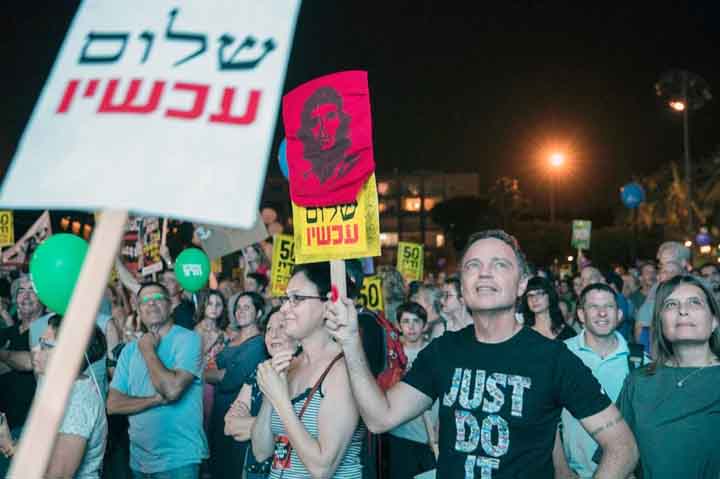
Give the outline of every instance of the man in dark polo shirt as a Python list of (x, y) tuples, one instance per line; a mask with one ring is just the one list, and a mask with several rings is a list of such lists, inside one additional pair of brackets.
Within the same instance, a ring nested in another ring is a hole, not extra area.
[(507, 478), (550, 479), (554, 477), (552, 456), (555, 434), (562, 408), (571, 412), (604, 450), (595, 478), (625, 478), (632, 472), (638, 457), (637, 447), (632, 434), (617, 409), (606, 396), (589, 369), (560, 342), (550, 340), (518, 323), (515, 318), (516, 298), (523, 294), (528, 279), (524, 257), (513, 237), (500, 230), (479, 232), (470, 238), (461, 261), (462, 294), (473, 318), (473, 324), (457, 332), (448, 332), (421, 351), (405, 378), (385, 393), (379, 389), (368, 369), (359, 335), (356, 314), (349, 301), (329, 305), (326, 326), (343, 348), (351, 386), (363, 419), (373, 432), (386, 431), (419, 415), (437, 399), (440, 403), (440, 438), (437, 476), (443, 478)]

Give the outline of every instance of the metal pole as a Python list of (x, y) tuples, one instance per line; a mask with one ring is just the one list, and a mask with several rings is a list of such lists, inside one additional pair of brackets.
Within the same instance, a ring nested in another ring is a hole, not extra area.
[(555, 177), (551, 172), (550, 185), (550, 221), (553, 225), (555, 222)]
[(683, 134), (684, 150), (685, 176), (687, 196), (688, 220), (689, 233), (693, 234), (694, 228), (693, 222), (692, 199), (692, 183), (691, 160), (690, 146), (689, 123), (689, 112), (690, 106), (688, 102), (688, 76), (687, 72), (683, 72), (683, 86), (682, 84), (683, 99), (685, 107), (683, 111)]

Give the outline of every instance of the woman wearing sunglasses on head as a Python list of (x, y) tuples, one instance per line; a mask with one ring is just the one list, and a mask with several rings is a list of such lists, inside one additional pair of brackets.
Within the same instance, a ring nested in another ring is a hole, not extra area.
[[(273, 456), (270, 478), (287, 479), (312, 477), (333, 478), (362, 478), (360, 453), (365, 428), (359, 426), (359, 414), (352, 395), (341, 350), (325, 329), (326, 303), (331, 287), (329, 262), (300, 265), (296, 267), (287, 287), (287, 296), (283, 297), (281, 311), (285, 318), (285, 331), (289, 337), (300, 342), (303, 352), (292, 362), (294, 352), (290, 350), (275, 354), (272, 359), (261, 364), (257, 372), (257, 383), (265, 396), (251, 433), (253, 453), (259, 462)], [(353, 283), (347, 281), (350, 290)]]

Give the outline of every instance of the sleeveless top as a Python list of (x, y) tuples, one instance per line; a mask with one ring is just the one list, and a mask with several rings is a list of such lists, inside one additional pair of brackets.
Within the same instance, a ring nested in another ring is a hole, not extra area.
[[(365, 434), (365, 427), (361, 421), (354, 432), (350, 442), (340, 463), (332, 477), (334, 479), (363, 479), (361, 455), (362, 444)], [(301, 419), (303, 426), (316, 441), (319, 435), (318, 426), (318, 418), (321, 402), (324, 397), (321, 385), (311, 400)], [(291, 467), (287, 469), (271, 469), (270, 479), (296, 479), (312, 477), (311, 475), (299, 458), (294, 447), (291, 449)], [(271, 427), (274, 437), (280, 434), (287, 435), (285, 427), (274, 409), (271, 420)], [(309, 388), (291, 401), (296, 415), (300, 412), (312, 388)]]

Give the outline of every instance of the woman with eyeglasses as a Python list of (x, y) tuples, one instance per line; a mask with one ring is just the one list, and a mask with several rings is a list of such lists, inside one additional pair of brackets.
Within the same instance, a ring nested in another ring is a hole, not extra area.
[(209, 465), (213, 479), (234, 478), (243, 468), (247, 442), (237, 442), (232, 437), (224, 435), (224, 418), (243, 385), (261, 362), (267, 358), (260, 324), (264, 311), (264, 299), (256, 293), (244, 292), (231, 297), (229, 303), (229, 314), (230, 326), (236, 333), (215, 358), (216, 367), (210, 367), (205, 370), (204, 376), (206, 381), (214, 385), (213, 405), (210, 418), (208, 437), (210, 449)]
[(688, 275), (680, 275), (660, 284), (657, 290), (651, 327), (653, 350), (656, 354), (655, 361), (645, 368), (635, 370), (627, 377), (618, 401), (618, 407), (635, 436), (639, 448), (642, 477), (656, 479), (672, 478), (695, 479), (720, 478), (720, 386), (720, 308), (710, 289), (702, 280)]
[(522, 312), (525, 326), (530, 327), (547, 338), (563, 341), (576, 335), (575, 331), (567, 325), (559, 307), (559, 300), (555, 289), (549, 280), (539, 276), (530, 278), (525, 292), (522, 297)]
[[(108, 428), (103, 397), (96, 378), (92, 377), (92, 369), (88, 365), (101, 359), (106, 353), (106, 342), (102, 331), (95, 325), (77, 376), (72, 388), (61, 425), (55, 440), (45, 477), (52, 477), (92, 479), (99, 478), (107, 440)], [(49, 318), (47, 328), (32, 351), (32, 362), (33, 370), (41, 381), (44, 376), (58, 338), (58, 331), (63, 320), (61, 316), (55, 315)], [(16, 446), (10, 438), (6, 421), (0, 421), (0, 451), (7, 457), (13, 456)]]
[[(285, 318), (285, 331), (289, 337), (300, 342), (303, 351), (294, 362), (293, 351), (285, 351), (275, 354), (272, 359), (261, 364), (257, 372), (257, 382), (264, 396), (263, 403), (253, 426), (251, 435), (253, 452), (257, 460), (262, 461), (272, 457), (271, 479), (288, 479), (314, 477), (331, 478), (362, 478), (362, 468), (360, 453), (365, 429), (359, 425), (359, 415), (351, 390), (341, 349), (332, 339), (324, 326), (331, 283), (329, 262), (297, 265), (287, 287), (287, 296), (282, 298), (281, 311)], [(350, 290), (354, 287), (352, 281), (346, 281)]]
[[(262, 404), (263, 396), (257, 383), (257, 376), (254, 372), (243, 386), (225, 417), (225, 434), (232, 437), (237, 441), (249, 441), (251, 430)], [(286, 334), (284, 317), (278, 305), (269, 312), (264, 338), (266, 348), (271, 357), (279, 353), (289, 351), (297, 351), (299, 346), (297, 340), (292, 339)], [(271, 465), (271, 460), (261, 462), (257, 461), (252, 453), (252, 449), (248, 448), (245, 461), (245, 479), (263, 479), (268, 476)]]

